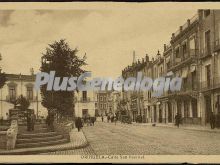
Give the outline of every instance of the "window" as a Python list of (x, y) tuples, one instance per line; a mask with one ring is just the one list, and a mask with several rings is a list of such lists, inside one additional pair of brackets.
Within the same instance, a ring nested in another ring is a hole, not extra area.
[(209, 30), (205, 32), (205, 53), (206, 55), (210, 55), (211, 53), (211, 41), (210, 34), (210, 30)]
[(103, 101), (103, 97), (101, 95), (100, 97), (100, 101)]
[(188, 101), (184, 101), (184, 116), (185, 118), (190, 117), (189, 110), (189, 102)]
[(104, 105), (104, 109), (106, 109), (106, 102)]
[(27, 87), (27, 99), (29, 100), (33, 100), (33, 87)]
[(187, 45), (185, 41), (184, 44), (182, 46), (183, 54), (183, 58), (187, 57)]
[(217, 98), (217, 108), (219, 114), (220, 112), (220, 95), (218, 95)]
[(188, 80), (186, 76), (185, 78), (184, 76), (183, 81), (184, 90), (187, 90), (188, 88)]
[(206, 68), (206, 87), (210, 87), (211, 83), (211, 69), (210, 65), (207, 65)]
[(83, 91), (82, 93), (83, 97), (83, 101), (86, 101), (87, 99), (87, 91)]
[(9, 89), (9, 99), (11, 100), (15, 100), (16, 98), (16, 91), (15, 86), (10, 86)]
[(198, 100), (194, 99), (192, 101), (192, 114), (193, 116), (191, 117), (196, 118), (198, 117), (197, 105), (197, 101)]
[(100, 107), (102, 110), (103, 108), (103, 104), (101, 102)]
[(180, 58), (180, 55), (179, 46), (175, 51), (176, 58)]
[(83, 108), (82, 113), (83, 116), (87, 116), (88, 114), (88, 109), (84, 109)]
[(210, 9), (208, 10), (204, 10), (204, 17), (206, 17), (210, 15)]
[(196, 88), (196, 71), (195, 71), (191, 73), (192, 75), (192, 89), (195, 90)]

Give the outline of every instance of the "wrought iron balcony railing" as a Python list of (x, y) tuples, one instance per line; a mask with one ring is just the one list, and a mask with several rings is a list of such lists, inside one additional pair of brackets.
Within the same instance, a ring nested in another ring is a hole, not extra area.
[(82, 96), (80, 99), (80, 102), (90, 102), (91, 101), (89, 97), (83, 98)]

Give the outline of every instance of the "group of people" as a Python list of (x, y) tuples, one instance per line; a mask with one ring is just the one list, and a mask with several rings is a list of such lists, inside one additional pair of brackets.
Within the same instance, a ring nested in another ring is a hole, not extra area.
[(86, 126), (94, 126), (96, 119), (96, 117), (92, 117), (88, 116), (85, 115), (83, 118), (77, 117), (75, 120), (75, 125), (78, 130), (79, 131), (80, 131), (82, 127), (86, 124), (88, 125)]
[[(111, 123), (115, 122), (115, 125), (118, 119), (117, 115), (113, 114), (109, 115), (111, 114), (107, 115), (107, 122), (111, 122)], [(101, 116), (102, 122), (104, 122), (104, 115)]]
[(33, 113), (28, 113), (27, 116), (27, 131), (34, 131), (34, 127), (36, 119), (36, 115)]

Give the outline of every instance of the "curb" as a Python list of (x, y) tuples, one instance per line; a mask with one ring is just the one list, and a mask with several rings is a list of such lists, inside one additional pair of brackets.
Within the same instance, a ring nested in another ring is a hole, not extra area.
[[(157, 125), (157, 123), (155, 127), (162, 127), (166, 128), (181, 129), (186, 130), (199, 131), (203, 132), (216, 133), (220, 133), (220, 129), (218, 130), (213, 130), (199, 129), (194, 129), (183, 127), (180, 126), (179, 128), (172, 126), (166, 125), (168, 126), (164, 125)], [(152, 128), (152, 125), (148, 125), (144, 124), (146, 125), (138, 124), (133, 124), (131, 125), (138, 126), (151, 126)]]
[(89, 144), (89, 143), (86, 137), (85, 136), (84, 131), (83, 134), (85, 138), (85, 142), (82, 143), (82, 144), (75, 146), (71, 146), (72, 143), (71, 142), (67, 144), (63, 144), (63, 147), (61, 143), (61, 145), (55, 145), (51, 147), (46, 147), (48, 146), (42, 147), (32, 148), (22, 149), (18, 149), (7, 151), (0, 151), (0, 155), (31, 155), (35, 154), (44, 153), (60, 151), (71, 150), (84, 148), (88, 146)]

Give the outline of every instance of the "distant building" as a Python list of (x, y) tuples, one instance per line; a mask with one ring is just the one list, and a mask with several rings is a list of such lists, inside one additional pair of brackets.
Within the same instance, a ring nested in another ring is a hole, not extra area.
[(113, 105), (114, 107), (113, 103), (113, 99), (111, 95), (112, 91), (98, 91), (97, 94), (97, 104), (99, 117), (101, 115), (106, 115), (110, 113), (113, 113), (113, 107), (114, 109)]

